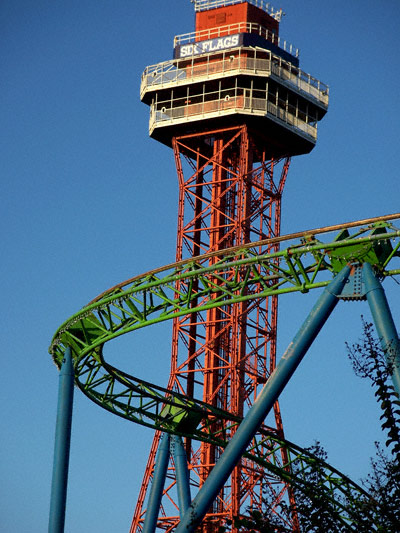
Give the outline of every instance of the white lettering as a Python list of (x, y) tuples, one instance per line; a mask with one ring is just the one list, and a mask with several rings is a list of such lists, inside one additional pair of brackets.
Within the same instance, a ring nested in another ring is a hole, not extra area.
[(218, 38), (194, 44), (184, 45), (180, 48), (180, 57), (186, 57), (190, 55), (194, 55), (223, 49), (238, 46), (240, 37), (238, 34), (231, 36), (227, 36), (223, 38)]
[(234, 47), (239, 45), (239, 35), (234, 35), (233, 37), (232, 35), (231, 42), (231, 46)]
[(193, 45), (186, 45), (181, 47), (180, 55), (181, 57), (185, 57), (192, 54), (193, 49)]

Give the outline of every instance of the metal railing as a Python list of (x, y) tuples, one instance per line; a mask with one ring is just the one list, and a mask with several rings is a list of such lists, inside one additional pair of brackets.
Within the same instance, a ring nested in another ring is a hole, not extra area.
[(240, 88), (233, 88), (228, 90), (194, 96), (184, 99), (182, 98), (155, 103), (150, 106), (150, 131), (152, 132), (155, 127), (164, 125), (168, 123), (180, 123), (203, 118), (209, 118), (238, 112), (276, 118), (278, 122), (291, 128), (316, 142), (317, 136), (317, 127), (316, 120), (308, 116), (304, 111), (300, 111), (295, 107), (281, 100), (275, 103), (267, 99), (267, 94), (259, 95), (264, 91), (257, 91), (258, 95), (254, 97), (250, 89)]
[[(191, 0), (195, 7), (196, 12), (200, 11), (204, 11), (220, 7), (225, 7), (231, 5), (237, 4), (243, 2), (243, 0)], [(272, 17), (278, 21), (280, 21), (283, 14), (282, 9), (276, 10), (269, 3), (262, 0), (246, 0), (251, 4), (265, 11)]]
[(282, 80), (286, 81), (291, 85), (304, 92), (310, 95), (326, 106), (328, 106), (329, 100), (329, 87), (324, 83), (299, 69), (293, 68), (290, 63), (281, 61), (276, 63), (272, 62), (272, 74), (273, 74)]
[(276, 33), (257, 23), (249, 22), (239, 22), (232, 24), (226, 25), (188, 33), (175, 36), (174, 41), (174, 48), (178, 45), (189, 44), (219, 37), (241, 33), (247, 33), (256, 34), (266, 39), (285, 51), (296, 57), (299, 57), (299, 49), (294, 47), (293, 45), (282, 39)]
[(158, 89), (191, 83), (198, 81), (216, 78), (226, 74), (231, 75), (235, 73), (263, 76), (275, 76), (289, 86), (310, 95), (325, 106), (328, 106), (329, 98), (329, 87), (310, 75), (295, 67), (291, 64), (265, 50), (256, 50), (249, 48), (241, 48), (222, 52), (220, 60), (214, 60), (212, 54), (202, 56), (202, 62), (199, 62), (198, 58), (194, 57), (160, 63), (147, 67), (142, 76), (140, 92), (142, 98), (148, 89)]

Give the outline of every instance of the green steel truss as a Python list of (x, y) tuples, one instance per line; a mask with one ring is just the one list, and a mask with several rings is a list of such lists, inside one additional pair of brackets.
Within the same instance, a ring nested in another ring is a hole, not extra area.
[[(382, 278), (400, 274), (397, 262), (400, 248), (400, 231), (390, 221), (400, 218), (400, 214), (309, 231), (250, 244), (172, 264), (131, 279), (108, 290), (62, 324), (55, 334), (49, 350), (57, 366), (60, 367), (66, 347), (72, 347), (75, 371), (75, 383), (91, 400), (111, 412), (141, 425), (208, 442), (224, 447), (229, 438), (231, 428), (240, 423), (240, 419), (196, 399), (189, 399), (179, 391), (165, 389), (119, 370), (105, 360), (103, 350), (106, 343), (122, 335), (151, 325), (213, 308), (246, 301), (250, 307), (251, 302), (277, 294), (308, 291), (326, 286), (345, 263), (359, 265), (366, 261), (372, 263)], [(316, 458), (292, 443), (279, 439), (276, 434), (263, 428), (254, 438), (245, 456), (261, 469), (266, 468), (276, 480), (283, 479), (300, 488), (306, 486), (306, 474), (315, 464)], [(354, 508), (361, 499), (369, 497), (358, 485), (327, 464), (319, 461), (324, 488), (345, 523), (351, 524)], [(224, 434), (214, 432), (213, 420), (226, 419)], [(282, 446), (287, 451), (288, 463), (282, 465), (282, 454), (277, 453)], [(285, 244), (285, 249), (272, 253), (267, 252), (279, 243)], [(177, 291), (178, 280), (185, 280), (184, 291)], [(340, 231), (332, 240), (332, 231)], [(327, 242), (317, 239), (321, 234)]]

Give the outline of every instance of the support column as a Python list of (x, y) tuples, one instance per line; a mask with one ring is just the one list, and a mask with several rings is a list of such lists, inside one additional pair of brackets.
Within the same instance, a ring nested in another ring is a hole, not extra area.
[(68, 347), (65, 352), (59, 376), (59, 387), (56, 428), (53, 467), (49, 524), (49, 533), (63, 533), (64, 529), (67, 489), (70, 446), (72, 415), (73, 407), (74, 373), (71, 349)]
[(181, 437), (176, 435), (171, 435), (171, 452), (174, 459), (176, 474), (176, 481), (178, 494), (179, 510), (181, 519), (184, 515), (191, 502), (190, 486), (189, 479), (189, 473), (186, 452)]
[(400, 342), (383, 287), (380, 282), (374, 274), (371, 264), (365, 263), (363, 267), (363, 276), (367, 298), (371, 311), (377, 332), (388, 363), (393, 364), (393, 369), (392, 380), (396, 391), (400, 398)]
[(155, 466), (153, 479), (150, 492), (147, 511), (142, 533), (154, 533), (156, 529), (157, 523), (166, 476), (169, 461), (170, 451), (169, 449), (170, 445), (170, 437), (166, 432), (161, 439), (159, 447)]
[(350, 271), (346, 265), (343, 269), (325, 289), (290, 345), (241, 424), (190, 506), (175, 533), (190, 533), (194, 532), (227, 479), (271, 409), (329, 316), (338, 302), (337, 295), (341, 293)]

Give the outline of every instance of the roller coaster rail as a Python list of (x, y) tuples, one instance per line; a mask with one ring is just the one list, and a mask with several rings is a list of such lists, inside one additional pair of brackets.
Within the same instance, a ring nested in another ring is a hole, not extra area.
[[(277, 294), (306, 293), (313, 289), (327, 286), (345, 264), (351, 264), (354, 271), (365, 262), (371, 263), (377, 276), (382, 279), (400, 274), (398, 259), (400, 255), (400, 230), (393, 225), (393, 221), (400, 218), (398, 213), (390, 215), (300, 232), (203, 255), (155, 269), (119, 284), (104, 292), (61, 325), (54, 335), (49, 350), (56, 365), (60, 368), (67, 348), (72, 349), (75, 383), (87, 397), (103, 408), (133, 422), (165, 432), (191, 438), (225, 447), (241, 419), (196, 399), (185, 396), (184, 391), (155, 385), (125, 372), (107, 362), (103, 352), (106, 343), (120, 336), (151, 325), (195, 313), (199, 315), (208, 309), (246, 301), (250, 307), (254, 300)], [(307, 473), (318, 463), (323, 474), (323, 487), (345, 525), (356, 528), (354, 521), (355, 512), (359, 502), (368, 500), (369, 496), (362, 488), (331, 466), (291, 442), (278, 438), (275, 432), (263, 426), (254, 437), (244, 456), (269, 472), (273, 476), (301, 489), (307, 487)], [(348, 289), (342, 293), (343, 300), (364, 299), (363, 295)], [(223, 433), (213, 431), (213, 421), (221, 418), (227, 420)], [(187, 292), (178, 292), (176, 282), (185, 278)], [(276, 452), (283, 447), (287, 450), (288, 464), (282, 464), (282, 455)], [(217, 262), (210, 266), (210, 257), (217, 257)], [(322, 242), (317, 236), (329, 237), (327, 242)], [(285, 245), (284, 249), (276, 251), (279, 245)], [(332, 239), (332, 232), (340, 232)]]

